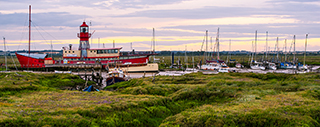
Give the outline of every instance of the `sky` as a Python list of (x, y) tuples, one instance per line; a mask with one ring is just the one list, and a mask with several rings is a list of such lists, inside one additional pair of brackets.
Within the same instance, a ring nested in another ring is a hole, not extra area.
[[(122, 51), (130, 51), (131, 47), (137, 51), (146, 51), (151, 50), (151, 42), (153, 35), (152, 29), (155, 29), (156, 51), (168, 51), (172, 50), (179, 51), (204, 51), (206, 42), (204, 39), (208, 29), (208, 51), (215, 50), (215, 46), (218, 27), (219, 33), (220, 51), (239, 50), (243, 50), (252, 51), (252, 41), (255, 41), (255, 31), (257, 31), (257, 51), (265, 51), (267, 46), (269, 51), (276, 51), (275, 46), (278, 38), (279, 50), (285, 51), (285, 44), (287, 44), (287, 51), (293, 51), (293, 36), (296, 35), (296, 50), (303, 51), (305, 47), (306, 35), (308, 33), (307, 46), (308, 51), (320, 51), (320, 0), (207, 0), (101, 0), (4, 0), (0, 0), (0, 36), (4, 37), (7, 45), (7, 50), (28, 50), (28, 9), (30, 4), (32, 7), (32, 23), (31, 50), (38, 50), (51, 49), (51, 42), (53, 49), (58, 50), (65, 46), (72, 44), (74, 48), (78, 48), (79, 40), (76, 34), (80, 32), (79, 27), (84, 21), (89, 25), (91, 33), (94, 32), (90, 40), (91, 48), (112, 48), (112, 42), (115, 41), (117, 47), (123, 47)], [(4, 49), (2, 45), (0, 50)]]

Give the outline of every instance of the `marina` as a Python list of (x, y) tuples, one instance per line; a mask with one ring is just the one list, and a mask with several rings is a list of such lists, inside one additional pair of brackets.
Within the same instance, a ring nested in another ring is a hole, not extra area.
[(241, 126), (245, 127), (276, 126), (320, 126), (320, 39), (318, 18), (320, 5), (318, 1), (279, 1), (275, 0), (255, 1), (218, 1), (214, 0), (160, 1), (50, 1), (16, 1), (0, 1), (2, 8), (0, 9), (1, 27), (0, 35), (3, 39), (3, 50), (0, 48), (0, 126), (20, 127), (29, 126), (52, 126), (71, 127), (75, 126), (110, 127), (212, 127)]

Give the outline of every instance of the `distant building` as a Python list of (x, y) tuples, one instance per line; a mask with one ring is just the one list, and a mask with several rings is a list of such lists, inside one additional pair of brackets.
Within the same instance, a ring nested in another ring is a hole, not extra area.
[(48, 54), (61, 54), (61, 52), (43, 52), (41, 53)]

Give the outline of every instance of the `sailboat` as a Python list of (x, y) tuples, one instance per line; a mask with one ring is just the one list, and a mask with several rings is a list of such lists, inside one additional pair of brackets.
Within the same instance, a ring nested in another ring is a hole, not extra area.
[[(220, 65), (218, 61), (214, 60), (213, 61), (207, 60), (207, 56), (206, 53), (207, 55), (208, 36), (208, 30), (206, 30), (206, 37), (205, 35), (206, 40), (205, 38), (206, 44), (205, 59), (206, 64), (204, 65), (199, 66), (200, 70), (211, 70), (211, 71), (215, 70), (217, 71), (220, 67)], [(202, 48), (201, 49), (202, 51)]]
[(305, 63), (306, 56), (307, 42), (308, 34), (306, 34), (305, 47), (304, 57), (304, 61), (303, 65), (299, 65), (298, 68), (301, 70), (307, 70), (308, 68), (308, 67)]
[(268, 66), (269, 69), (273, 70), (277, 70), (276, 64), (271, 62), (267, 62)]
[(266, 47), (265, 60), (266, 58), (265, 63), (267, 64), (267, 68), (273, 70), (277, 70), (277, 67), (275, 63), (271, 62), (269, 62), (267, 57), (268, 53), (268, 30), (266, 33)]
[[(214, 70), (220, 72), (229, 72), (229, 67), (225, 64), (223, 60), (220, 60), (219, 53), (219, 29), (218, 27), (216, 40), (217, 50), (217, 60), (210, 60), (206, 59), (206, 64), (201, 66), (200, 69), (203, 70)], [(206, 44), (207, 46), (208, 36), (208, 31), (206, 31)], [(207, 48), (206, 49), (207, 51)]]
[[(257, 31), (255, 31), (255, 44), (256, 45), (252, 46), (254, 53), (252, 53), (252, 59), (251, 63), (250, 68), (256, 70), (265, 70), (265, 67), (264, 67), (262, 62), (259, 62), (255, 61), (256, 59), (257, 43)], [(255, 60), (253, 60), (253, 57), (255, 57)]]
[(287, 62), (287, 61), (280, 63), (280, 68), (283, 69), (296, 69), (297, 68), (296, 65), (297, 63), (298, 65), (301, 64), (296, 62), (295, 57), (295, 52), (296, 54), (295, 49), (295, 43), (296, 37), (294, 34), (293, 39), (293, 49), (294, 47), (293, 56), (294, 54), (293, 58), (293, 62)]

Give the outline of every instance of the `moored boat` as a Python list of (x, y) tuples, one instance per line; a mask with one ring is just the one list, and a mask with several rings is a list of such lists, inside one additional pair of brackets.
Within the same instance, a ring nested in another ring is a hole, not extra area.
[(200, 68), (200, 70), (218, 70), (220, 68), (220, 64), (219, 63), (211, 62), (213, 63), (208, 63), (204, 65), (203, 64)]
[(286, 62), (284, 63), (280, 63), (280, 68), (283, 69), (296, 69), (296, 68), (295, 64), (290, 63)]
[(251, 69), (256, 70), (265, 70), (265, 68), (262, 63), (258, 62), (255, 62), (255, 64), (251, 65), (250, 66)]
[(22, 68), (40, 68), (45, 67), (44, 62), (45, 58), (47, 58), (47, 54), (39, 54), (31, 53), (30, 51), (31, 35), (31, 5), (29, 5), (29, 35), (28, 46), (29, 48), (28, 53), (21, 53), (15, 52), (16, 55)]
[(238, 63), (234, 66), (237, 68), (244, 68), (242, 67), (244, 66), (239, 63)]
[[(80, 39), (79, 44), (79, 49), (73, 49), (71, 44), (67, 47), (63, 47), (63, 60), (56, 60), (49, 58), (47, 54), (40, 54), (30, 53), (30, 35), (29, 38), (29, 53), (15, 53), (19, 61), (22, 68), (34, 68), (57, 67), (69, 67), (73, 65), (102, 65), (103, 69), (108, 65), (126, 66), (127, 68), (131, 68), (131, 70), (142, 71), (140, 72), (151, 71), (158, 71), (158, 65), (151, 64), (152, 70), (148, 65), (149, 60), (149, 56), (158, 55), (154, 52), (135, 52), (134, 50), (131, 52), (119, 52), (123, 47), (105, 48), (90, 48), (89, 39), (92, 35), (92, 33), (89, 33), (89, 26), (84, 21), (80, 28), (80, 33), (77, 34)], [(30, 27), (31, 21), (31, 5), (29, 11), (29, 36), (31, 31)]]
[(221, 66), (218, 71), (218, 72), (227, 73), (229, 72), (229, 67), (227, 66)]
[(128, 79), (128, 77), (124, 74), (123, 70), (115, 68), (112, 72), (111, 70), (107, 75), (106, 82), (107, 87), (108, 86), (118, 82), (127, 81)]
[(268, 68), (272, 70), (277, 70), (276, 64), (274, 63), (268, 63)]

